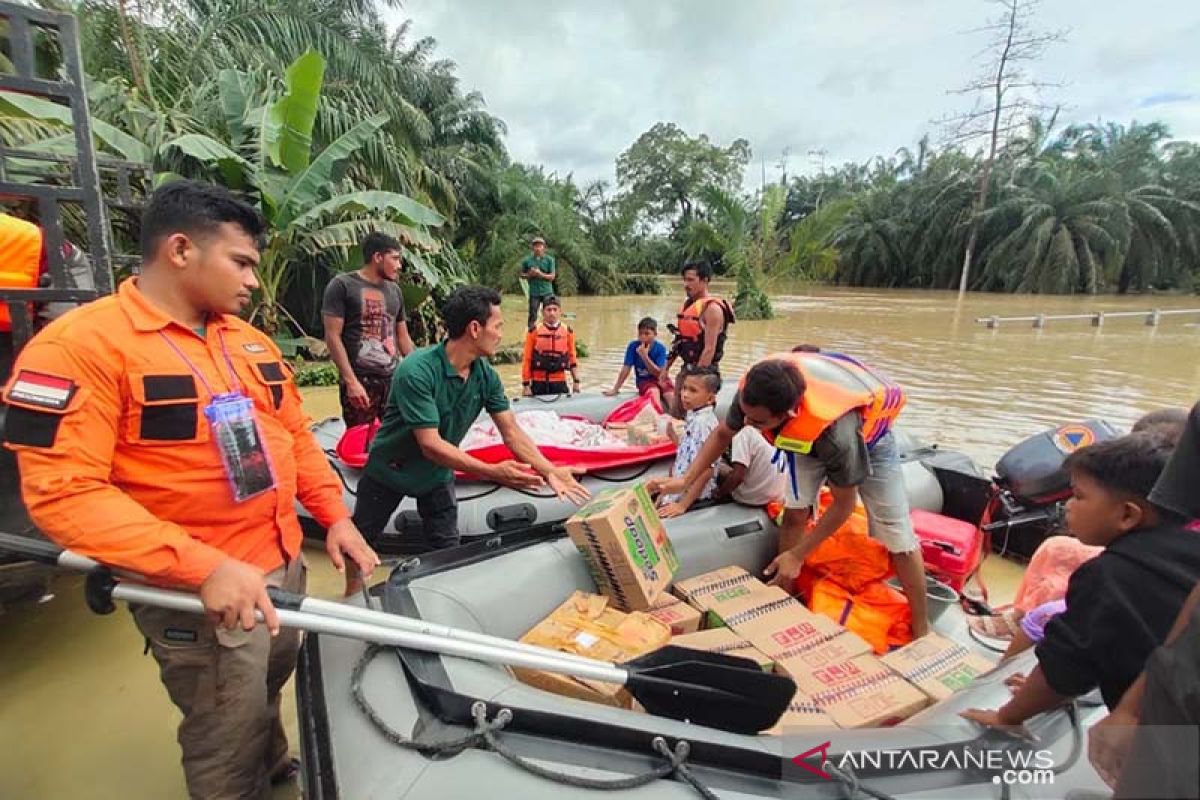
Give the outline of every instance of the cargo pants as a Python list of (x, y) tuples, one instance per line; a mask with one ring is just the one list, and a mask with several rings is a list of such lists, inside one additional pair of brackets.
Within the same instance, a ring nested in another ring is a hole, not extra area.
[[(281, 691), (295, 668), (301, 640), (301, 632), (284, 627), (274, 639), (263, 624), (250, 631), (217, 629), (206, 616), (145, 606), (132, 606), (136, 623), (159, 665), (161, 679), (171, 699), (184, 716), (177, 733), (189, 795), (194, 800), (256, 800), (270, 796), (269, 775), (288, 759), (288, 744), (280, 716)], [(306, 571), (301, 557), (267, 575), (267, 583), (292, 592), (304, 592)]]

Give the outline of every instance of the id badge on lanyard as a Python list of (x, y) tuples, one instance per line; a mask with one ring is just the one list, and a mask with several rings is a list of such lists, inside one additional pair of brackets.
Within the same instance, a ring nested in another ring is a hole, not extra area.
[(276, 485), (276, 477), (256, 418), (253, 400), (244, 394), (221, 335), (221, 345), (234, 391), (217, 394), (180, 348), (160, 331), (162, 337), (188, 365), (212, 396), (204, 411), (235, 502), (242, 502), (274, 489)]
[(212, 432), (235, 501), (241, 502), (273, 489), (277, 483), (255, 415), (253, 401), (238, 392), (214, 395), (204, 411)]

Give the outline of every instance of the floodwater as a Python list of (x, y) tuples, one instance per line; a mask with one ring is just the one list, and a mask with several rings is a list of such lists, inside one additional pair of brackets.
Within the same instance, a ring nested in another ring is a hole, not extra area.
[[(928, 440), (966, 452), (988, 467), (1012, 444), (1051, 425), (1098, 416), (1125, 426), (1146, 410), (1169, 405), (1190, 405), (1200, 394), (1200, 326), (1200, 317), (1166, 317), (1159, 328), (1146, 327), (1140, 319), (1109, 320), (1097, 331), (1085, 321), (1050, 322), (1040, 331), (1018, 322), (988, 331), (975, 317), (1200, 307), (1198, 298), (1059, 298), (974, 295), (959, 306), (953, 293), (852, 290), (791, 286), (772, 291), (777, 319), (760, 322), (740, 322), (732, 328), (724, 368), (733, 377), (757, 358), (805, 342), (853, 354), (887, 372), (910, 390), (901, 424)], [(159, 684), (155, 666), (123, 607), (109, 617), (96, 617), (85, 610), (80, 578), (69, 574), (56, 580), (53, 598), (38, 606), (0, 616), (0, 798), (185, 798), (175, 736), (178, 716)], [(655, 316), (664, 330), (678, 308), (682, 290), (673, 282), (662, 296), (567, 298), (565, 308), (579, 337), (591, 347), (591, 357), (580, 363), (585, 390), (609, 388), (640, 317)], [(342, 584), (319, 550), (309, 551), (310, 594), (335, 598)], [(1001, 559), (988, 559), (984, 571), (995, 602), (1010, 600), (1020, 571)], [(336, 390), (320, 389), (307, 393), (306, 408), (317, 419), (337, 413)], [(509, 341), (519, 341), (524, 317), (522, 298), (505, 298)], [(519, 391), (519, 367), (500, 368), (510, 392)], [(295, 712), (289, 699), (284, 712), (295, 744)], [(275, 800), (299, 796), (293, 785), (276, 791)]]
[[(971, 294), (960, 306), (955, 293), (939, 291), (868, 290), (786, 285), (771, 290), (776, 316), (773, 320), (737, 322), (730, 330), (721, 372), (732, 381), (760, 357), (806, 342), (852, 355), (881, 370), (908, 389), (908, 402), (899, 423), (927, 441), (966, 452), (987, 468), (1022, 438), (1067, 422), (1099, 417), (1127, 428), (1145, 411), (1164, 406), (1191, 406), (1200, 396), (1200, 314), (1162, 317), (1159, 327), (1147, 327), (1144, 318), (1109, 318), (1097, 329), (1088, 320), (1048, 321), (1040, 331), (1029, 322), (1003, 324), (991, 331), (976, 317), (1019, 316), (1200, 308), (1200, 297), (1062, 297)], [(620, 367), (627, 342), (635, 337), (637, 320), (650, 315), (659, 321), (660, 338), (670, 341), (664, 323), (673, 322), (683, 296), (681, 284), (672, 281), (664, 295), (566, 298), (563, 305), (577, 336), (590, 347), (590, 357), (580, 363), (584, 390), (609, 389)], [(505, 302), (507, 339), (519, 337), (524, 314)], [(520, 389), (518, 365), (501, 367), (506, 384), (514, 393)], [(714, 283), (714, 292), (732, 294), (733, 286)]]

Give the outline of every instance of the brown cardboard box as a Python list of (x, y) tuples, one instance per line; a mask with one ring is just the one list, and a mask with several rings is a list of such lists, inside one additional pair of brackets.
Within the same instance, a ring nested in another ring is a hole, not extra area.
[(705, 597), (715, 592), (746, 583), (752, 588), (765, 588), (765, 584), (752, 576), (740, 566), (728, 566), (687, 579), (676, 581), (673, 588), (675, 595), (704, 613), (708, 608)]
[(775, 726), (763, 732), (763, 735), (780, 735), (791, 732), (792, 729), (803, 727), (816, 727), (833, 728), (837, 727), (833, 720), (806, 694), (798, 689), (795, 695), (782, 716)]
[(624, 611), (647, 610), (665, 592), (678, 568), (678, 561), (665, 529), (644, 486), (640, 484), (634, 487), (620, 487), (604, 490), (565, 522), (568, 535), (588, 561), (600, 592), (610, 598), (615, 607)]
[[(626, 614), (610, 607), (605, 597), (577, 592), (562, 605), (522, 637), (520, 641), (615, 663), (621, 663), (661, 647), (669, 642), (670, 632), (668, 627), (644, 613)], [(514, 668), (513, 673), (524, 683), (562, 695), (625, 708), (632, 708), (633, 698), (622, 686), (525, 668)]]
[(711, 652), (749, 659), (756, 662), (765, 671), (770, 671), (774, 666), (774, 660), (754, 647), (730, 628), (716, 628), (685, 635), (672, 637), (670, 644)]
[(837, 626), (831, 623), (834, 629), (825, 630), (818, 626), (818, 633), (812, 637), (784, 650), (773, 653), (778, 669), (791, 674), (802, 671), (812, 671), (836, 662), (842, 661), (873, 652), (871, 645), (853, 632), (844, 629), (836, 630)]
[(747, 583), (737, 585), (711, 593), (704, 598), (708, 606), (707, 623), (709, 627), (732, 627), (738, 631), (738, 625), (775, 613), (794, 613), (812, 616), (810, 612), (783, 590), (773, 586), (757, 586)]
[(773, 657), (777, 664), (787, 661), (797, 661), (793, 668), (815, 669), (837, 660), (843, 660), (873, 651), (871, 645), (856, 634), (845, 629), (826, 617), (813, 613), (775, 586), (765, 591), (754, 592), (749, 596), (718, 607), (716, 613), (723, 616), (725, 622), (758, 649)]
[(971, 652), (964, 646), (932, 633), (880, 658), (883, 663), (905, 679), (914, 684), (936, 701), (945, 699), (960, 689), (967, 687), (976, 677), (989, 671), (995, 667), (995, 663), (981, 655)]
[(845, 728), (877, 727), (894, 724), (907, 718), (930, 703), (928, 696), (894, 672), (873, 655), (861, 655), (849, 660), (835, 663), (814, 671), (791, 673), (798, 689), (808, 695), (839, 726)]
[(648, 612), (651, 616), (669, 626), (674, 636), (694, 633), (699, 630), (704, 616), (698, 610), (678, 599), (669, 595), (663, 595)]

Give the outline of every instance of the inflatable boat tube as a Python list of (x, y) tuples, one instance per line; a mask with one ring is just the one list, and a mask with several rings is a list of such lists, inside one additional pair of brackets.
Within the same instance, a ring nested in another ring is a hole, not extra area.
[[(460, 478), (456, 483), (459, 529), (464, 540), (534, 526), (560, 522), (574, 513), (575, 506), (559, 499), (548, 490), (530, 491), (509, 488), (489, 481)], [(943, 496), (938, 481), (916, 456), (937, 451), (898, 431), (904, 481), (911, 506), (934, 512), (942, 510)], [(422, 529), (414, 498), (405, 498), (375, 547), (379, 552), (390, 555), (415, 553), (424, 549)], [(618, 468), (592, 468), (579, 481), (593, 493), (615, 485), (627, 485), (668, 474), (674, 458), (672, 451), (655, 460)], [(563, 398), (553, 405), (535, 397), (512, 402), (515, 409), (552, 407), (559, 412), (601, 421), (618, 404), (630, 398), (630, 394), (609, 398), (599, 394), (582, 394)], [(360, 471), (343, 463), (336, 455), (336, 448), (346, 428), (340, 419), (331, 418), (315, 425), (313, 431), (343, 484), (348, 507), (353, 508)], [(308, 538), (321, 539), (325, 533), (298, 503), (302, 525)], [(732, 393), (723, 391), (718, 407), (718, 413), (724, 413)]]
[[(1037, 748), (1045, 768), (1043, 784), (1014, 787), (1016, 797), (1064, 797), (1069, 789), (1102, 789), (1084, 754), (1085, 728), (1105, 714), (1103, 707), (1081, 705), (1077, 717), (1057, 709), (1028, 723), (1037, 745), (982, 730), (958, 715), (969, 707), (997, 708), (1010, 696), (1003, 679), (1033, 667), (1032, 651), (980, 677), (968, 687), (890, 729), (799, 728), (777, 736), (735, 734), (561, 696), (518, 682), (507, 669), (451, 657), (398, 649), (364, 661), (365, 645), (346, 639), (309, 634), (302, 650), (297, 680), (306, 798), (387, 798), (506, 797), (591, 800), (597, 793), (519, 769), (488, 746), (470, 746), (448, 759), (400, 748), (389, 737), (415, 738), (427, 743), (460, 740), (473, 730), (472, 706), (485, 702), (489, 720), (507, 708), (513, 717), (497, 736), (507, 753), (535, 761), (540, 768), (580, 778), (618, 780), (645, 773), (663, 762), (653, 749), (653, 738), (689, 743), (688, 765), (693, 775), (721, 798), (850, 797), (843, 789), (791, 765), (791, 757), (827, 742), (830, 757), (853, 751), (904, 750), (952, 746), (975, 752), (1016, 747)], [(596, 591), (583, 559), (569, 539), (550, 533), (520, 532), (408, 560), (393, 572), (374, 598), (386, 611), (513, 639), (520, 637), (576, 590)], [(679, 580), (734, 563), (759, 574), (777, 548), (777, 529), (761, 512), (732, 504), (695, 511), (666, 523), (680, 564)], [(981, 770), (882, 765), (857, 768), (854, 777), (876, 797), (929, 798), (1000, 797), (991, 773)], [(697, 796), (681, 781), (663, 777), (630, 792), (608, 792), (606, 796), (675, 799)], [(974, 650), (961, 610), (954, 606), (935, 623), (936, 630)]]

